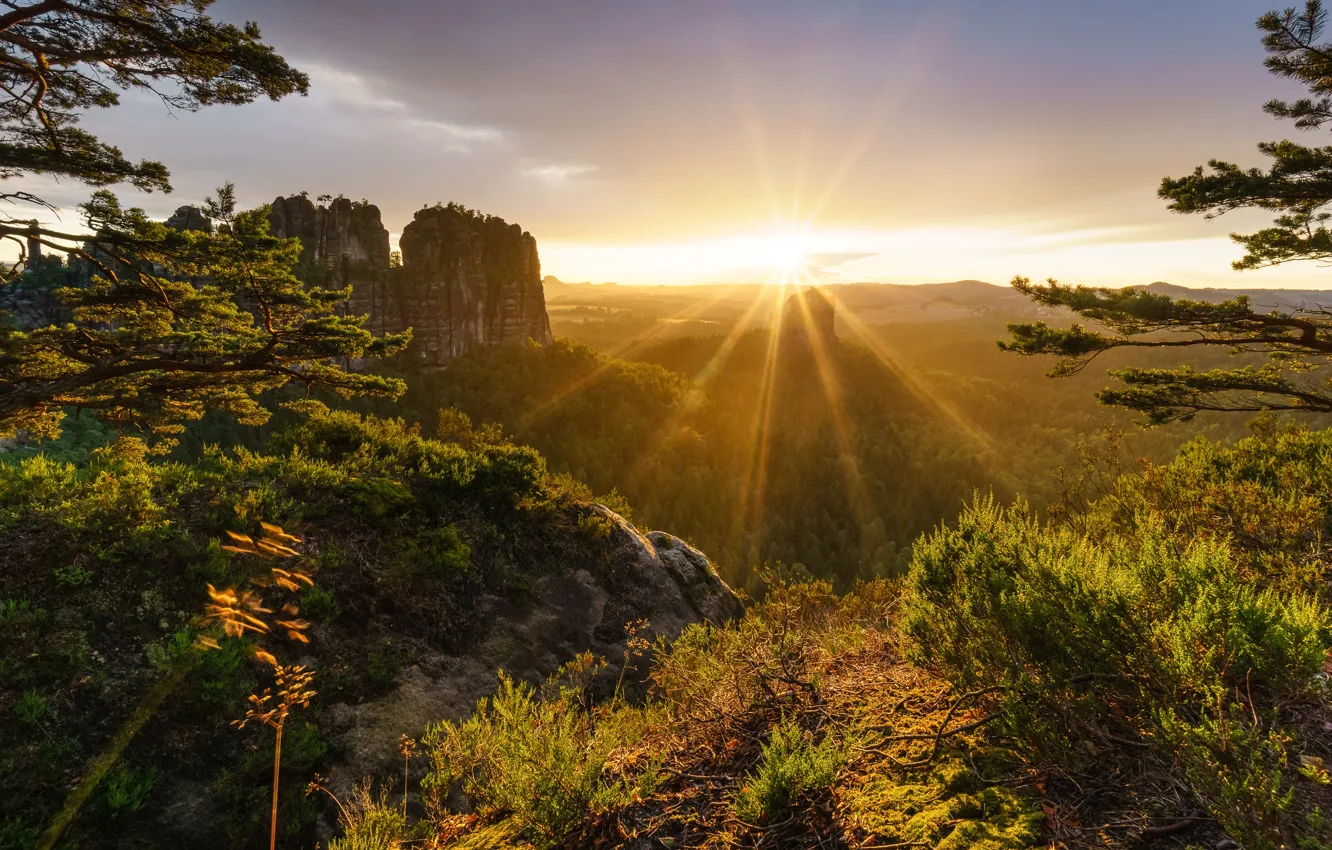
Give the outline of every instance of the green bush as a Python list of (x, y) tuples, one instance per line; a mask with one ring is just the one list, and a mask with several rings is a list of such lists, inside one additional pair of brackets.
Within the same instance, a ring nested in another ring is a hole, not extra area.
[(47, 716), (49, 709), (48, 700), (36, 691), (29, 690), (24, 692), (17, 702), (14, 709), (15, 715), (19, 722), (25, 726), (37, 726), (41, 720)]
[(539, 848), (557, 847), (567, 832), (583, 818), (589, 807), (596, 811), (635, 793), (644, 793), (657, 778), (651, 766), (632, 782), (607, 776), (605, 761), (613, 748), (641, 733), (642, 716), (631, 710), (599, 713), (595, 721), (567, 688), (560, 698), (544, 701), (537, 698), (534, 689), (501, 673), (497, 695), (479, 703), (476, 712), (462, 723), (442, 723), (430, 728), (423, 739), (432, 768), (422, 785), (433, 798), (432, 808), (440, 812), (452, 788), (459, 782), (479, 813), (506, 812), (520, 833)]
[(136, 769), (128, 764), (121, 764), (108, 774), (98, 788), (96, 808), (106, 819), (114, 819), (137, 811), (148, 799), (155, 782), (156, 776), (152, 768)]
[(431, 529), (424, 531), (413, 541), (418, 548), (419, 555), (427, 575), (437, 578), (450, 578), (467, 570), (470, 566), (471, 552), (470, 548), (461, 538), (456, 527), (450, 525), (442, 528)]
[(58, 583), (63, 586), (71, 588), (87, 585), (92, 580), (93, 572), (78, 564), (69, 564), (55, 569), (54, 573)]
[[(1087, 758), (1078, 742), (1096, 752), (1106, 728), (1123, 728), (1174, 753), (1184, 779), (1220, 823), (1246, 847), (1319, 846), (1308, 825), (1309, 812), (1296, 805), (1298, 783), (1307, 781), (1288, 762), (1300, 746), (1278, 720), (1278, 707), (1294, 700), (1322, 700), (1318, 685), (1332, 637), (1332, 610), (1299, 581), (1277, 581), (1227, 535), (1177, 535), (1180, 523), (1139, 502), (1137, 510), (1089, 533), (1041, 523), (1022, 504), (1008, 510), (981, 498), (961, 515), (955, 528), (942, 528), (916, 544), (905, 603), (904, 631), (912, 638), (912, 656), (961, 688), (1002, 693), (1005, 723), (1038, 749), (1054, 748), (1061, 763)], [(1145, 484), (1121, 484), (1121, 495)]]
[(802, 794), (822, 791), (831, 787), (844, 760), (843, 747), (831, 736), (816, 744), (811, 736), (792, 719), (774, 727), (769, 742), (764, 745), (758, 770), (741, 789), (734, 802), (734, 809), (739, 819), (752, 824), (760, 824), (769, 820)]
[(35, 845), (40, 833), (39, 827), (17, 818), (7, 817), (0, 824), (0, 850), (31, 850)]
[(1065, 688), (1076, 682), (1097, 678), (1142, 709), (1163, 694), (1182, 702), (1206, 700), (1219, 688), (1260, 686), (1278, 695), (1293, 696), (1306, 690), (1320, 671), (1326, 649), (1332, 641), (1332, 614), (1309, 594), (1263, 589), (1247, 582), (1226, 545), (1202, 540), (1182, 550), (1156, 522), (1143, 521), (1138, 539), (1107, 548), (1065, 529), (1044, 527), (1023, 505), (1007, 510), (984, 498), (964, 511), (955, 528), (943, 528), (916, 544), (903, 627), (914, 640), (915, 656), (960, 685)]
[(343, 813), (342, 824), (344, 835), (329, 842), (328, 850), (395, 850), (403, 846), (402, 838), (406, 830), (406, 820), (398, 809), (389, 805), (383, 795), (377, 798), (371, 796), (367, 787), (361, 785), (347, 805), (341, 807)]
[(341, 607), (333, 591), (319, 584), (304, 588), (299, 598), (300, 609), (304, 615), (316, 621), (328, 622), (337, 618), (341, 612)]

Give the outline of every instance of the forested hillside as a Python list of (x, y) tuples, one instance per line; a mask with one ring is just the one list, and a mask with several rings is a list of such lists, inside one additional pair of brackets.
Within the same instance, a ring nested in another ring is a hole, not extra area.
[[(0, 239), (19, 254), (0, 270), (0, 850), (262, 847), (313, 850), (508, 850), (708, 848), (1332, 850), (1332, 314), (1313, 290), (1246, 294), (1041, 283), (810, 287), (813, 277), (876, 254), (812, 251), (801, 232), (697, 246), (693, 255), (769, 253), (780, 283), (698, 289), (542, 284), (535, 236), (454, 201), (418, 209), (396, 256), (376, 206), (303, 192), (246, 210), (232, 184), (161, 222), (106, 187), (171, 191), (164, 164), (129, 159), (80, 124), (86, 112), (117, 107), (124, 92), (181, 112), (307, 93), (311, 81), (245, 26), (209, 17), (210, 0), (6, 0), (0, 22), (0, 179), (10, 181)], [(1263, 143), (1270, 171), (1214, 160), (1160, 186), (1177, 213), (1276, 212), (1271, 227), (1241, 236), (1240, 270), (1332, 257), (1332, 148)], [(430, 119), (355, 74), (331, 69), (339, 91), (314, 106), (370, 116), (485, 168), (508, 153), (510, 176), (573, 194), (601, 178), (601, 165), (539, 164), (525, 130)], [(1269, 71), (1306, 84), (1312, 98), (1265, 105), (1306, 131), (1332, 123), (1332, 51), (1322, 2), (1260, 18)], [(66, 200), (47, 190), (64, 180), (96, 188), (69, 228), (50, 224)]]
[[(766, 600), (724, 630), (697, 626), (660, 652), (646, 706), (614, 701), (588, 709), (575, 677), (554, 679), (544, 698), (508, 682), (466, 722), (436, 724), (423, 737), (429, 765), (421, 787), (428, 814), (416, 832), (452, 848), (826, 846), (1014, 850), (1031, 847), (1209, 847), (1318, 850), (1332, 845), (1327, 649), (1332, 640), (1322, 539), (1329, 522), (1329, 433), (1266, 429), (1228, 449), (1196, 440), (1174, 462), (1116, 481), (1103, 497), (1058, 524), (1042, 524), (1021, 502), (1008, 508), (984, 497), (918, 542), (907, 581), (866, 583), (842, 598), (821, 584), (771, 585)], [(373, 846), (374, 836), (412, 834), (392, 808), (364, 798), (347, 816), (347, 847)], [(458, 814), (450, 796), (461, 782), (469, 813)]]
[[(744, 587), (758, 566), (778, 563), (849, 589), (855, 580), (904, 573), (915, 537), (951, 516), (979, 490), (1006, 501), (1021, 494), (1039, 511), (1077, 497), (1085, 461), (1105, 472), (1134, 467), (1140, 458), (1160, 462), (1195, 433), (1229, 440), (1246, 434), (1243, 420), (1208, 417), (1159, 429), (1144, 431), (1131, 415), (1108, 410), (1092, 397), (1105, 378), (1094, 373), (1066, 382), (1050, 381), (1041, 363), (997, 354), (993, 342), (1003, 330), (1003, 316), (942, 324), (896, 324), (866, 329), (874, 348), (843, 338), (822, 356), (776, 347), (763, 329), (706, 337), (681, 337), (634, 347), (629, 360), (614, 359), (569, 341), (465, 357), (446, 369), (405, 376), (410, 389), (395, 409), (433, 429), (445, 408), (456, 408), (476, 423), (493, 422), (519, 441), (539, 448), (555, 467), (603, 492), (618, 491), (632, 505), (639, 521), (683, 535), (711, 554), (731, 582)], [(1166, 353), (1147, 352), (1108, 357), (1105, 365), (1169, 363)], [(634, 328), (637, 337), (651, 336), (652, 323)], [(601, 335), (595, 318), (587, 324), (590, 337)], [(1197, 362), (1224, 362), (1220, 354)]]

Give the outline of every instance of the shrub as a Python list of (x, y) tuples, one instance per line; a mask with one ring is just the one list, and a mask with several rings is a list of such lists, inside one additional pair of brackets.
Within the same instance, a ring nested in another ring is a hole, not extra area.
[(188, 628), (176, 632), (172, 636), (161, 641), (149, 644), (146, 649), (146, 656), (150, 663), (160, 672), (164, 673), (170, 670), (183, 660), (189, 657), (193, 651), (194, 635)]
[(413, 550), (413, 556), (418, 559), (426, 574), (434, 578), (447, 579), (464, 572), (469, 568), (471, 560), (471, 549), (462, 539), (456, 527), (451, 525), (441, 528), (430, 529), (422, 532), (409, 542)]
[(39, 827), (13, 817), (6, 817), (0, 824), (0, 850), (28, 850), (35, 846), (40, 832)]
[(314, 620), (327, 622), (336, 619), (341, 612), (341, 607), (333, 591), (321, 585), (316, 584), (306, 588), (299, 597), (300, 610), (308, 617)]
[[(1125, 726), (1172, 748), (1193, 791), (1244, 846), (1274, 848), (1301, 834), (1292, 808), (1298, 771), (1288, 769), (1289, 734), (1276, 721), (1278, 705), (1313, 696), (1332, 637), (1332, 612), (1300, 586), (1268, 581), (1235, 553), (1229, 540), (1207, 536), (1185, 543), (1175, 537), (1168, 522), (1150, 511), (1133, 517), (1134, 536), (1112, 535), (1099, 542), (1063, 527), (1044, 527), (1021, 504), (1008, 511), (983, 498), (965, 511), (954, 528), (940, 529), (917, 544), (910, 574), (904, 628), (913, 641), (913, 656), (961, 687), (1007, 692), (1006, 721), (1029, 742), (1063, 749), (1062, 758), (1076, 758), (1076, 748), (1062, 747), (1103, 727)], [(1227, 706), (1233, 693), (1244, 705)]]
[(406, 820), (397, 809), (389, 805), (382, 793), (378, 798), (372, 797), (367, 786), (359, 786), (347, 805), (341, 806), (344, 835), (329, 842), (328, 850), (396, 850), (403, 846), (401, 838), (406, 830)]
[(832, 785), (844, 760), (843, 748), (831, 736), (816, 745), (811, 734), (805, 731), (792, 719), (775, 727), (769, 741), (763, 748), (757, 771), (740, 791), (734, 802), (734, 811), (746, 823), (758, 824), (767, 821), (802, 794), (826, 790)]
[(1332, 633), (1332, 616), (1309, 595), (1258, 588), (1246, 582), (1225, 544), (1203, 540), (1181, 551), (1156, 523), (1143, 523), (1138, 540), (1104, 548), (1065, 529), (1043, 527), (1022, 504), (1008, 511), (985, 498), (964, 511), (955, 528), (944, 528), (918, 542), (910, 576), (904, 629), (914, 640), (914, 655), (960, 685), (1066, 687), (1078, 681), (1100, 679), (1142, 709), (1159, 693), (1184, 702), (1208, 698), (1217, 688), (1261, 685), (1274, 693), (1291, 696), (1304, 692), (1320, 670)]
[(112, 819), (137, 811), (148, 799), (155, 781), (155, 773), (150, 767), (139, 771), (127, 764), (121, 764), (106, 777), (98, 788), (98, 801), (97, 808), (104, 817)]
[(60, 585), (71, 588), (82, 586), (89, 583), (93, 575), (91, 571), (78, 564), (70, 564), (57, 568), (54, 572), (57, 581)]
[(635, 792), (642, 793), (656, 781), (656, 771), (650, 766), (633, 782), (606, 776), (606, 759), (615, 746), (641, 733), (641, 716), (629, 709), (593, 715), (583, 711), (571, 688), (560, 697), (546, 702), (536, 698), (534, 689), (501, 673), (497, 695), (479, 703), (475, 714), (460, 723), (442, 723), (430, 728), (423, 740), (433, 768), (422, 785), (433, 796), (432, 809), (441, 810), (452, 788), (459, 782), (477, 811), (484, 813), (506, 812), (520, 834), (542, 849), (556, 846), (573, 826), (582, 820), (589, 807), (597, 810)]
[(15, 706), (15, 715), (19, 722), (26, 726), (35, 726), (48, 714), (49, 708), (47, 699), (37, 692), (29, 689), (22, 694)]

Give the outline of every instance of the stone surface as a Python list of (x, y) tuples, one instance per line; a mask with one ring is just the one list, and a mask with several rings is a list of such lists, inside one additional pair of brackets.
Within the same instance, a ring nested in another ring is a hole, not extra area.
[(380, 211), (375, 205), (342, 198), (333, 199), (327, 206), (319, 205), (302, 195), (285, 198), (279, 197), (272, 202), (269, 219), (272, 233), (285, 238), (295, 237), (300, 239), (303, 247), (302, 266), (307, 271), (320, 270), (332, 276), (334, 283), (346, 283), (367, 275), (372, 270), (386, 272), (390, 264), (389, 233), (382, 223)]
[[(610, 664), (600, 677), (605, 693), (615, 686), (625, 656), (626, 624), (638, 620), (648, 621), (647, 637), (676, 638), (689, 624), (706, 621), (718, 625), (743, 615), (743, 606), (703, 553), (667, 533), (644, 534), (617, 513), (596, 504), (588, 508), (608, 523), (609, 569), (605, 575), (594, 575), (586, 569), (552, 572), (537, 579), (525, 601), (518, 604), (487, 595), (476, 600), (490, 626), (475, 648), (461, 657), (435, 656), (404, 670), (394, 691), (379, 699), (359, 704), (338, 704), (329, 707), (340, 758), (328, 781), (338, 793), (365, 777), (390, 769), (398, 758), (399, 735), (419, 736), (429, 724), (466, 717), (481, 699), (495, 692), (500, 669), (518, 680), (538, 685), (566, 662), (586, 650)], [(624, 681), (635, 687), (647, 677), (649, 659), (639, 658), (633, 661)]]
[(552, 339), (542, 283), (536, 241), (529, 233), (494, 216), (482, 216), (454, 206), (421, 209), (404, 229), (400, 241), (406, 286), (405, 311), (415, 317), (416, 347), (424, 365), (440, 365), (468, 351), (498, 346), (529, 339), (547, 345)]
[(0, 286), (0, 322), (10, 322), (19, 330), (28, 331), (70, 321), (72, 315), (69, 310), (50, 288), (32, 285), (23, 279)]
[(306, 280), (324, 285), (353, 287), (348, 314), (367, 316), (366, 327), (377, 335), (413, 328), (412, 352), (422, 366), (440, 366), (465, 353), (531, 339), (544, 344), (552, 341), (540, 274), (536, 240), (518, 226), (453, 205), (429, 207), (418, 211), (401, 235), (402, 267), (391, 268), (388, 232), (375, 205), (340, 198), (323, 207), (300, 195), (273, 201), (270, 222), (274, 235), (300, 238), (304, 247), (300, 270)]

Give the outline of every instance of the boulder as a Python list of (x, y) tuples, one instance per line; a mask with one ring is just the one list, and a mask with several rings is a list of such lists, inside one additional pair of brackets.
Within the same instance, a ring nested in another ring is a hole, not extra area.
[[(341, 795), (364, 777), (391, 770), (397, 761), (400, 735), (418, 737), (433, 722), (462, 719), (474, 710), (479, 700), (494, 693), (501, 669), (518, 681), (539, 684), (578, 654), (588, 651), (609, 663), (598, 679), (602, 696), (608, 695), (618, 679), (626, 656), (627, 625), (645, 619), (647, 637), (673, 639), (692, 623), (709, 622), (717, 626), (742, 615), (744, 606), (703, 553), (675, 537), (658, 531), (644, 534), (612, 510), (596, 504), (588, 510), (605, 521), (610, 552), (605, 573), (598, 576), (586, 569), (546, 574), (535, 581), (524, 601), (518, 603), (486, 595), (476, 600), (490, 626), (472, 650), (459, 657), (438, 655), (402, 670), (396, 688), (382, 698), (358, 704), (335, 704), (329, 710), (339, 761), (329, 777), (329, 787)], [(637, 690), (646, 676), (649, 659), (634, 657), (624, 681)]]

